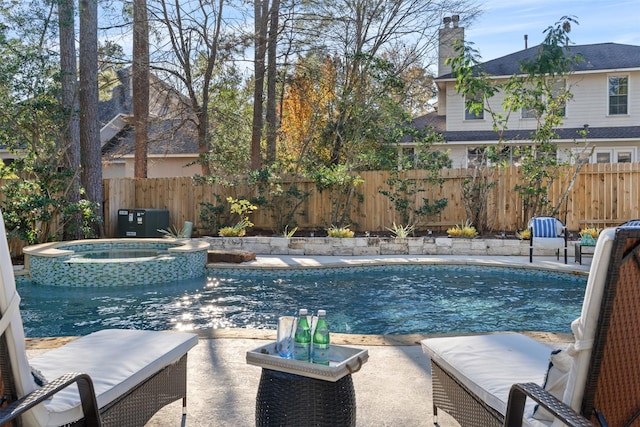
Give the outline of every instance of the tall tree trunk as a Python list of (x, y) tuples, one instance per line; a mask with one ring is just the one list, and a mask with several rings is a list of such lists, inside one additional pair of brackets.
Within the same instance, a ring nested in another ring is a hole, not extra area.
[[(98, 42), (97, 33), (97, 0), (80, 0), (79, 64), (80, 70), (79, 88), (80, 100), (80, 144), (81, 148), (82, 182), (88, 200), (99, 205), (99, 209), (96, 213), (101, 219), (104, 215), (103, 207), (101, 148), (99, 130), (98, 101), (98, 57), (97, 46)], [(103, 234), (98, 229), (99, 235)]]
[(133, 7), (134, 22), (133, 27), (133, 49), (132, 82), (135, 147), (135, 156), (134, 177), (139, 178), (146, 178), (148, 173), (147, 167), (148, 149), (149, 92), (149, 45), (148, 30), (147, 7), (146, 0), (134, 0)]
[[(72, 203), (78, 203), (81, 197), (80, 188), (80, 146), (77, 86), (77, 75), (74, 20), (74, 0), (59, 0), (58, 5), (61, 81), (62, 88), (61, 101), (62, 107), (65, 114), (65, 119), (60, 140), (61, 147), (64, 151), (64, 160), (65, 168), (75, 173), (68, 194), (68, 200)], [(81, 228), (76, 226), (71, 227), (67, 226), (63, 232), (66, 240), (83, 238)], [(68, 225), (78, 225), (82, 219), (78, 213), (76, 218), (70, 221)]]
[(261, 168), (261, 143), (264, 119), (263, 118), (264, 87), (265, 69), (266, 45), (268, 22), (268, 14), (269, 0), (254, 0), (255, 25), (254, 74), (255, 78), (253, 119), (251, 145), (251, 170), (257, 170)]
[(270, 19), (268, 39), (267, 87), (266, 120), (267, 132), (266, 136), (267, 144), (266, 160), (269, 165), (275, 163), (277, 151), (277, 132), (278, 128), (276, 91), (277, 83), (277, 49), (279, 9), (279, 0), (273, 0), (270, 11)]

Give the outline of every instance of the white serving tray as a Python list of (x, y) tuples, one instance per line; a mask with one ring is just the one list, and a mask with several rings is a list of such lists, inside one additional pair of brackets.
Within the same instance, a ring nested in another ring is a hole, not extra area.
[(260, 366), (265, 368), (283, 372), (295, 374), (312, 378), (334, 382), (349, 374), (357, 372), (368, 359), (368, 350), (364, 350), (345, 346), (331, 345), (329, 352), (330, 363), (328, 366), (315, 364), (308, 362), (283, 358), (278, 355), (275, 348), (275, 341), (245, 353), (247, 364)]

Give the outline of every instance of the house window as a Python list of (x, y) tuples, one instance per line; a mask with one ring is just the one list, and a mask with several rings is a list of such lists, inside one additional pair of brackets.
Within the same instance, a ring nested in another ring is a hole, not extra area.
[(507, 146), (502, 151), (503, 159), (508, 161), (509, 165), (514, 166), (522, 166), (522, 148), (518, 146)]
[(609, 76), (609, 115), (624, 115), (628, 114), (628, 76)]
[(632, 161), (632, 152), (630, 151), (621, 151), (617, 152), (617, 162), (620, 163), (631, 163)]
[(611, 153), (609, 152), (600, 152), (595, 154), (595, 157), (596, 163), (611, 163)]
[(630, 163), (635, 161), (636, 156), (636, 152), (635, 148), (614, 148), (612, 149), (600, 149), (595, 152), (593, 156), (593, 162), (598, 163)]
[[(482, 97), (474, 97), (469, 99), (465, 103), (465, 120), (479, 120), (484, 119), (484, 106)], [(476, 109), (470, 108), (470, 104), (476, 104), (474, 105), (480, 104), (482, 109), (479, 111), (474, 110)]]
[(467, 168), (477, 168), (482, 166), (486, 164), (485, 158), (484, 154), (485, 154), (485, 147), (467, 147)]
[[(550, 96), (553, 98), (566, 98), (566, 79), (557, 79), (552, 82), (551, 92)], [(521, 108), (521, 119), (536, 119), (540, 113), (536, 111), (535, 105), (528, 105)], [(557, 107), (557, 112), (560, 117), (565, 117), (566, 113), (566, 105), (562, 105)], [(535, 94), (531, 91), (531, 97)], [(546, 99), (549, 95), (544, 98)], [(536, 95), (536, 99), (538, 98)]]
[(521, 118), (524, 119), (534, 119), (536, 118), (535, 111), (533, 108), (523, 107), (521, 110)]

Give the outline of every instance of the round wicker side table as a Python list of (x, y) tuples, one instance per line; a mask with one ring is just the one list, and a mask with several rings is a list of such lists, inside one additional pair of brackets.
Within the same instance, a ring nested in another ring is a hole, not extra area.
[(263, 368), (256, 399), (256, 408), (255, 415), (257, 427), (302, 427), (306, 426), (323, 427), (356, 427), (356, 409), (355, 394), (351, 374), (346, 375), (335, 382), (322, 380)]

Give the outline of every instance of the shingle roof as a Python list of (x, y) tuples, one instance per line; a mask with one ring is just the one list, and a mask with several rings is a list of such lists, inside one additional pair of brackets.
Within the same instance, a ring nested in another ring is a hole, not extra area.
[[(606, 139), (623, 139), (640, 138), (640, 126), (628, 126), (626, 127), (611, 127), (589, 128), (588, 135), (589, 140)], [(498, 134), (491, 130), (486, 131), (448, 131), (442, 132), (447, 142), (476, 141), (498, 141)], [(503, 135), (503, 139), (507, 141), (512, 140), (531, 140), (531, 135), (534, 130), (506, 130)], [(563, 128), (555, 130), (558, 135), (558, 139), (565, 140), (581, 140), (582, 136), (579, 132), (584, 128)]]
[[(180, 120), (151, 120), (149, 124), (148, 133), (148, 154), (153, 155), (197, 154), (199, 151), (197, 130), (192, 122), (184, 122)], [(102, 150), (103, 154), (109, 158), (116, 158), (133, 154), (135, 150), (135, 136), (133, 127), (130, 125), (124, 127)]]
[[(640, 68), (640, 46), (611, 43), (601, 43), (585, 45), (571, 45), (567, 47), (569, 55), (582, 55), (585, 59), (574, 66), (573, 72), (617, 69)], [(486, 73), (496, 76), (508, 76), (520, 73), (520, 62), (527, 60), (534, 60), (536, 53), (541, 45), (533, 47), (482, 63), (479, 67)], [(438, 77), (438, 79), (452, 78), (453, 74), (449, 73)]]
[[(175, 110), (174, 106), (170, 105), (170, 101), (181, 96), (173, 89), (151, 73), (150, 78), (151, 91), (150, 97), (157, 96), (159, 100), (150, 100), (150, 113), (148, 133), (148, 155), (170, 155), (174, 154), (195, 155), (199, 152), (197, 130), (192, 122), (181, 117)], [(103, 126), (119, 114), (132, 117), (133, 109), (130, 68), (126, 68), (116, 72), (120, 83), (112, 89), (112, 95), (110, 99), (99, 103), (99, 117), (101, 126)], [(135, 149), (135, 138), (133, 126), (129, 125), (122, 127), (119, 133), (110, 139), (102, 149), (103, 155), (111, 159), (132, 154)], [(161, 110), (165, 107), (169, 109), (174, 108), (170, 114)]]
[[(423, 129), (429, 126), (444, 136), (446, 141), (451, 142), (498, 141), (498, 134), (492, 130), (450, 131), (445, 131), (445, 117), (433, 112), (416, 118), (412, 121), (412, 125), (417, 129)], [(588, 131), (588, 138), (591, 140), (604, 139), (636, 139), (640, 138), (640, 126), (627, 126), (625, 127), (590, 127)], [(531, 134), (534, 130), (506, 130), (503, 135), (503, 140), (527, 140), (531, 139)], [(579, 132), (585, 129), (581, 128), (566, 128), (556, 129), (559, 139), (566, 140), (580, 140), (582, 137)], [(406, 138), (401, 142), (411, 142), (412, 138)]]

